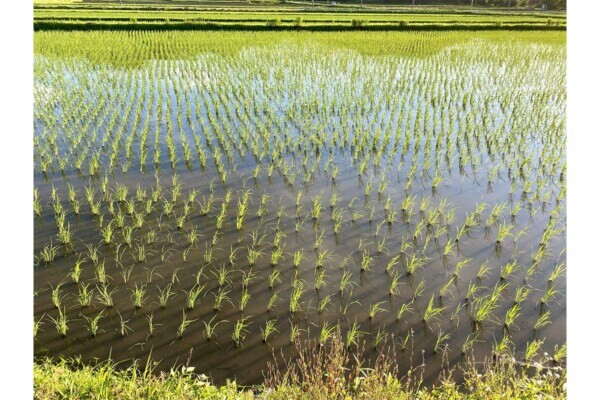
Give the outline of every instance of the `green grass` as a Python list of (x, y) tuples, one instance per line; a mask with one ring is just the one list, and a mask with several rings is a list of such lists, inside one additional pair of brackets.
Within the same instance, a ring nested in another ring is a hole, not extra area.
[[(252, 388), (238, 386), (234, 381), (222, 386), (213, 385), (205, 375), (196, 373), (193, 367), (184, 366), (169, 373), (155, 373), (151, 364), (139, 369), (138, 363), (126, 369), (119, 368), (111, 361), (92, 366), (77, 360), (69, 360), (62, 358), (58, 360), (42, 359), (34, 363), (34, 399), (90, 398), (111, 399), (209, 399), (329, 399), (333, 398), (354, 399), (492, 399), (524, 399), (541, 398), (566, 399), (566, 373), (561, 369), (524, 369), (505, 360), (496, 363), (476, 364), (467, 360), (461, 368), (465, 377), (464, 383), (459, 384), (449, 378), (441, 378), (431, 387), (423, 387), (421, 375), (418, 368), (411, 371), (411, 375), (400, 377), (397, 373), (397, 364), (383, 354), (371, 368), (366, 368), (360, 356), (356, 359), (350, 358), (347, 343), (333, 332), (327, 342), (298, 344), (299, 357), (294, 360), (286, 360), (287, 373), (274, 369), (270, 370), (263, 384)], [(562, 358), (566, 352), (565, 348), (556, 348), (556, 357)]]

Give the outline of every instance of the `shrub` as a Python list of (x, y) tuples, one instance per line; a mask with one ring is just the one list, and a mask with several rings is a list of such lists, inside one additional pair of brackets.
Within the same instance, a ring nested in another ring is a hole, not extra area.
[(280, 18), (275, 18), (277, 19), (272, 19), (267, 21), (267, 26), (270, 27), (280, 27), (282, 23)]
[(358, 28), (365, 27), (368, 23), (368, 21), (364, 20), (357, 19), (353, 19), (352, 22), (352, 26), (356, 28)]

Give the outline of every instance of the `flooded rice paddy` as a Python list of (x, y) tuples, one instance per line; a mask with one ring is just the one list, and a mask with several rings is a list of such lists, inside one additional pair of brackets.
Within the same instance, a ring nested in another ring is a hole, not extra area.
[(294, 340), (311, 339), (325, 343), (338, 331), (351, 348), (361, 347), (370, 358), (391, 349), (404, 369), (425, 362), (424, 377), (429, 383), (438, 377), (444, 353), (452, 367), (471, 355), (479, 360), (509, 356), (524, 362), (540, 361), (544, 351), (553, 354), (566, 342), (565, 218), (565, 46), (563, 33), (260, 33), (241, 43), (238, 33), (73, 33), (68, 45), (64, 34), (37, 32), (36, 36), (34, 130), (34, 307), (36, 356), (80, 356), (85, 361), (148, 359), (159, 361), (157, 371), (187, 363), (219, 383), (235, 378), (241, 384), (261, 383), (267, 364), (295, 354)]

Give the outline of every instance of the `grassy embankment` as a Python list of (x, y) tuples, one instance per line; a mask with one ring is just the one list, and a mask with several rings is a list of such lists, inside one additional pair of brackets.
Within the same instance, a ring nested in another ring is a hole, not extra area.
[(34, 387), (36, 399), (90, 398), (109, 399), (202, 399), (207, 398), (230, 399), (455, 399), (528, 399), (541, 398), (566, 399), (566, 375), (561, 368), (523, 367), (508, 360), (485, 364), (464, 363), (464, 384), (459, 384), (453, 379), (451, 370), (442, 373), (437, 384), (429, 388), (421, 385), (418, 367), (402, 378), (396, 377), (397, 365), (384, 353), (371, 368), (365, 368), (360, 356), (355, 358), (340, 339), (336, 337), (329, 346), (305, 345), (298, 349), (300, 355), (296, 360), (287, 362), (287, 373), (274, 369), (268, 372), (264, 384), (256, 387), (240, 387), (234, 381), (220, 387), (212, 385), (206, 376), (196, 374), (193, 368), (185, 366), (168, 374), (153, 375), (151, 367), (139, 368), (132, 367), (120, 371), (114, 363), (103, 363), (94, 367), (73, 361), (62, 360), (55, 362), (45, 359), (34, 365)]

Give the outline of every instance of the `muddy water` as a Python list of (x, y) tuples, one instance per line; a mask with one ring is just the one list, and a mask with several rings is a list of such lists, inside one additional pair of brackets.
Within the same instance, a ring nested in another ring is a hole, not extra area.
[[(162, 134), (160, 167), (141, 168), (137, 151), (126, 174), (118, 170), (108, 175), (110, 189), (118, 182), (127, 186), (132, 199), (138, 186), (150, 193), (158, 176), (167, 200), (175, 172), (182, 183), (182, 196), (174, 205), (174, 214), (162, 215), (162, 200), (154, 208), (141, 229), (134, 230), (132, 247), (102, 244), (97, 221), (85, 200), (84, 187), (94, 186), (100, 199), (100, 178), (87, 176), (73, 170), (36, 172), (35, 179), (44, 212), (34, 220), (34, 256), (49, 242), (56, 244), (57, 228), (51, 200), (52, 186), (57, 190), (76, 238), (71, 248), (62, 247), (53, 263), (40, 262), (34, 267), (35, 319), (44, 321), (35, 339), (35, 355), (81, 356), (84, 361), (111, 359), (122, 361), (153, 359), (161, 371), (186, 362), (218, 383), (234, 378), (241, 384), (261, 383), (267, 363), (274, 361), (274, 354), (295, 355), (290, 339), (291, 323), (301, 328), (301, 339), (318, 338), (324, 323), (337, 324), (343, 336), (354, 321), (359, 325), (369, 360), (386, 346), (375, 344), (378, 331), (387, 335), (387, 344), (394, 346), (402, 372), (425, 359), (424, 381), (432, 383), (440, 372), (442, 357), (434, 348), (439, 331), (450, 335), (445, 342), (450, 366), (463, 361), (462, 346), (468, 336), (477, 333), (477, 340), (467, 353), (482, 361), (492, 355), (494, 344), (508, 334), (512, 356), (522, 360), (527, 343), (535, 339), (545, 339), (541, 350), (551, 353), (556, 345), (564, 344), (566, 319), (565, 278), (560, 276), (554, 284), (559, 294), (547, 305), (538, 304), (548, 286), (548, 278), (555, 266), (566, 259), (564, 232), (550, 242), (547, 257), (528, 278), (526, 274), (556, 202), (560, 184), (554, 176), (546, 186), (553, 196), (548, 204), (523, 198), (524, 207), (514, 219), (513, 233), (526, 229), (522, 237), (507, 237), (499, 247), (496, 242), (497, 224), (486, 230), (484, 222), (491, 211), (489, 206), (482, 214), (480, 223), (458, 241), (458, 250), (445, 259), (443, 249), (478, 203), (509, 205), (500, 220), (510, 221), (509, 208), (522, 198), (520, 189), (510, 195), (511, 178), (499, 158), (480, 151), (480, 168), (460, 170), (456, 158), (444, 172), (444, 182), (432, 193), (431, 177), (418, 172), (409, 193), (404, 188), (413, 156), (386, 155), (390, 168), (369, 167), (367, 175), (359, 173), (359, 164), (353, 160), (351, 146), (325, 147), (310, 154), (314, 175), (308, 183), (299, 172), (293, 188), (287, 183), (283, 168), (276, 168), (269, 178), (265, 161), (257, 179), (250, 178), (257, 163), (250, 153), (235, 156), (236, 168), (222, 185), (212, 160), (203, 170), (196, 161), (189, 167), (181, 161), (172, 169)], [(246, 110), (256, 125), (271, 123), (270, 128), (288, 129), (294, 137), (301, 135), (306, 121), (285, 120), (286, 110), (296, 105), (291, 92), (265, 99), (266, 88), (275, 84), (268, 80), (248, 85), (249, 93), (257, 98), (254, 107)], [(446, 200), (457, 216), (437, 242), (432, 237), (425, 248), (427, 230), (414, 241), (413, 234), (421, 217), (418, 208), (421, 198), (430, 197), (432, 206)], [(108, 276), (109, 287), (115, 289), (113, 307), (105, 308), (96, 297), (89, 307), (80, 307), (76, 295), (83, 282), (96, 287), (95, 267), (87, 255), (87, 244), (97, 245)], [(487, 296), (499, 283), (509, 283), (490, 321), (476, 327), (472, 322), (466, 297), (470, 283), (480, 285), (475, 297)], [(190, 103), (179, 104), (181, 111), (191, 104), (191, 123), (183, 118), (181, 133), (193, 147), (193, 132), (203, 131), (199, 120), (212, 116), (222, 128), (243, 129), (241, 120), (222, 121), (225, 109), (196, 107), (196, 94), (190, 93)], [(417, 250), (427, 256), (426, 264), (413, 275), (405, 274), (403, 258), (395, 268), (401, 280), (397, 296), (389, 296), (390, 275), (384, 268), (399, 251), (404, 240), (410, 242), (409, 257)], [(166, 130), (166, 121), (158, 122), (156, 103), (151, 106), (140, 88), (127, 97), (139, 107), (142, 122), (149, 118), (150, 132)], [(408, 194), (416, 196), (417, 205), (410, 221), (399, 216), (391, 225), (386, 222), (385, 200), (388, 194), (397, 209)], [(508, 331), (502, 326), (517, 289), (527, 283), (532, 289), (514, 326)], [(59, 314), (52, 301), (52, 289), (60, 283), (69, 330), (65, 338), (57, 333), (50, 318)], [(233, 193), (225, 222), (214, 248), (214, 259), (207, 263), (203, 255), (214, 239), (218, 214), (228, 189)], [(251, 190), (248, 216), (241, 232), (235, 228), (236, 203), (245, 189)], [(342, 229), (335, 235), (329, 199), (334, 191), (341, 197), (338, 207), (346, 210)], [(222, 265), (232, 272), (223, 287), (229, 295), (219, 311), (214, 310), (215, 297), (221, 288), (215, 275)], [(250, 267), (247, 257), (253, 232), (264, 234), (263, 255)], [(181, 230), (176, 227), (176, 216), (182, 213), (188, 192), (194, 188), (200, 193)], [(294, 279), (304, 281), (300, 312), (290, 313), (289, 304)], [(251, 270), (257, 275), (247, 288), (251, 298), (243, 312), (238, 307), (242, 294), (242, 273)], [(275, 232), (283, 232), (284, 257), (275, 267), (270, 263)], [(433, 295), (436, 305), (446, 307), (441, 318), (424, 325), (423, 314)], [(238, 348), (231, 337), (235, 321), (244, 318), (249, 322), (245, 338)], [(180, 76), (164, 84), (164, 93), (174, 104), (180, 99), (174, 92), (184, 87)], [(77, 189), (82, 206), (80, 215), (75, 215), (67, 198), (67, 182)], [(382, 115), (370, 115), (368, 107), (355, 116), (359, 123), (390, 118), (397, 112), (393, 108)], [(302, 171), (302, 156), (290, 148), (283, 155), (283, 165), (296, 164), (292, 171)], [(213, 191), (216, 201), (209, 216), (200, 215), (198, 201)], [(321, 249), (329, 252), (323, 267), (316, 268), (315, 236), (323, 233)], [(317, 222), (310, 217), (311, 200), (321, 193), (323, 197), (323, 214)], [(205, 286), (193, 309), (187, 308), (186, 295), (198, 282)], [(147, 285), (143, 307), (135, 309), (131, 292), (136, 285)], [(79, 285), (68, 276), (78, 257), (86, 258)], [(99, 333), (94, 338), (87, 329), (85, 317), (92, 318), (102, 311)], [(442, 297), (439, 290), (452, 278), (455, 265), (468, 257), (469, 261)], [(158, 303), (159, 292), (171, 282), (174, 295), (163, 310)], [(263, 344), (260, 328), (275, 318), (277, 331)], [(343, 270), (352, 273), (353, 289), (339, 293)], [(514, 259), (519, 268), (505, 280), (501, 279), (501, 268)], [(488, 186), (486, 168), (500, 164), (499, 179)], [(262, 193), (271, 195), (266, 214), (260, 219), (257, 214)], [(536, 331), (533, 326), (540, 315), (549, 309), (551, 323)], [(374, 260), (370, 270), (361, 272), (362, 246)], [(533, 142), (520, 152), (536, 158), (541, 154), (540, 143)], [(196, 244), (189, 247), (185, 233), (195, 226), (201, 236)], [(327, 119), (326, 133), (344, 125), (343, 116)], [(181, 339), (176, 334), (184, 313), (192, 321)], [(203, 336), (204, 323), (219, 322), (210, 341)], [(384, 196), (378, 195), (376, 186), (384, 175), (390, 180)], [(325, 287), (314, 289), (316, 272), (326, 273)], [(123, 121), (125, 136), (137, 135), (129, 118)], [(327, 163), (329, 156), (340, 170), (334, 181)], [(146, 246), (146, 261), (137, 261), (137, 244)], [(397, 320), (397, 310), (412, 301), (412, 310)], [(167, 116), (174, 125), (178, 124), (176, 107), (172, 104)], [(298, 268), (293, 266), (293, 254), (300, 250), (305, 254)], [(280, 280), (270, 289), (268, 277), (277, 268)], [(320, 313), (316, 305), (328, 295), (332, 303)], [(369, 318), (369, 308), (377, 302), (385, 310)], [(406, 130), (409, 118), (393, 123), (393, 130)], [(349, 204), (365, 215), (351, 222)], [(491, 270), (480, 280), (477, 275), (480, 266), (486, 262)], [(505, 121), (512, 111), (496, 109), (498, 121)], [(105, 225), (111, 218), (106, 201), (101, 205)], [(271, 311), (267, 306), (275, 292), (281, 299)], [(371, 196), (364, 196), (369, 175), (373, 177)], [(559, 210), (556, 217), (561, 228), (565, 225), (565, 213)], [(336, 99), (336, 82), (326, 91), (331, 99)], [(295, 204), (297, 190), (303, 191), (299, 213)], [(237, 249), (235, 266), (228, 260), (232, 249)], [(154, 333), (149, 335), (148, 316), (153, 317)], [(157, 237), (149, 244), (145, 238), (154, 229)], [(378, 254), (377, 243), (385, 238), (385, 247)], [(125, 336), (120, 333), (121, 320), (128, 326)], [(117, 229), (116, 244), (123, 243), (121, 230)], [(127, 283), (121, 272), (132, 267)], [(43, 133), (45, 121), (36, 120), (36, 125)], [(132, 226), (132, 216), (125, 216), (125, 226)], [(415, 298), (415, 291), (423, 281), (424, 289)], [(136, 202), (136, 212), (144, 211), (144, 205)], [(297, 213), (305, 222), (297, 229)], [(174, 135), (175, 144), (181, 145), (179, 133)], [(177, 156), (182, 161), (184, 155), (178, 146)], [(415, 112), (424, 102), (416, 100)], [(399, 345), (409, 335), (406, 347)], [(64, 117), (70, 111), (56, 111)]]

